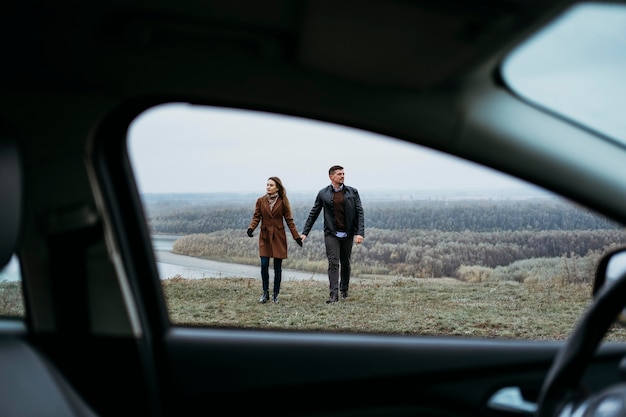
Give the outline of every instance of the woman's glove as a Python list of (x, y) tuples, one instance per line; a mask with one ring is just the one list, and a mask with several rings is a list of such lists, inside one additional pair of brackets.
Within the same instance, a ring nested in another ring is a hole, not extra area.
[(249, 236), (250, 238), (253, 237), (253, 230), (252, 228), (248, 228), (247, 231), (248, 238)]
[(302, 238), (298, 237), (299, 238), (295, 239), (296, 243), (301, 247), (303, 246)]

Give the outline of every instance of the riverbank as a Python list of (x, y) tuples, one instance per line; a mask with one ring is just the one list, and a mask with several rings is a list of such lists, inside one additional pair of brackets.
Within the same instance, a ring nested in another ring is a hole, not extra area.
[[(152, 242), (161, 280), (175, 277), (189, 279), (216, 278), (249, 278), (260, 279), (260, 266), (236, 264), (215, 261), (176, 254), (172, 253), (173, 243), (180, 237), (172, 235), (152, 235)], [(295, 280), (304, 281), (302, 280), (327, 281), (327, 275), (316, 273), (297, 271), (285, 267), (288, 262), (284, 262), (282, 281)], [(270, 274), (273, 274), (270, 262)]]
[[(154, 250), (161, 279), (165, 279), (177, 277), (188, 279), (217, 278), (249, 278), (260, 279), (260, 266), (247, 265), (226, 263), (174, 254), (160, 246), (159, 250)], [(327, 281), (327, 275), (315, 273), (297, 271), (286, 268), (283, 268), (282, 281), (295, 280), (303, 281), (301, 280)], [(270, 263), (270, 279), (272, 279), (272, 269)]]

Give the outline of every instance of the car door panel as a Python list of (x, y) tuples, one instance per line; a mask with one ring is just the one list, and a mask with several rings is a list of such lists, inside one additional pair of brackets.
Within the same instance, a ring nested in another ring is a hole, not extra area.
[[(243, 413), (300, 415), (316, 410), (321, 414), (350, 415), (361, 408), (399, 415), (407, 412), (426, 411), (439, 415), (504, 415), (505, 411), (488, 409), (487, 404), (490, 396), (500, 388), (517, 387), (528, 393), (537, 394), (561, 342), (492, 341), (486, 350), (486, 341), (365, 335), (337, 335), (227, 330), (171, 329), (166, 338), (167, 357), (175, 385), (184, 395), (171, 401), (196, 409), (213, 396), (232, 400), (232, 410)], [(585, 379), (585, 384), (596, 386), (610, 383), (606, 375), (614, 375), (612, 381), (618, 381), (618, 364), (625, 351), (621, 346), (606, 346), (599, 352)], [(302, 409), (287, 407), (286, 400), (293, 404), (302, 404)]]

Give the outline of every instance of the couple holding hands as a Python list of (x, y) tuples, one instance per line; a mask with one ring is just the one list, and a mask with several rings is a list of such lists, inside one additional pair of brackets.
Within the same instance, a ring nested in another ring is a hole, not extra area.
[(324, 211), (324, 239), (328, 264), (329, 289), (330, 293), (327, 303), (338, 302), (340, 293), (343, 300), (347, 299), (351, 269), (351, 255), (353, 243), (361, 244), (364, 237), (364, 214), (358, 190), (344, 184), (344, 168), (336, 164), (329, 169), (330, 184), (319, 191), (300, 235), (293, 219), (291, 207), (281, 180), (277, 177), (270, 177), (267, 181), (265, 194), (257, 199), (254, 213), (247, 231), (248, 237), (254, 237), (253, 231), (260, 225), (261, 229), (259, 237), (259, 254), (261, 261), (262, 295), (259, 302), (264, 303), (270, 300), (269, 289), (269, 268), (270, 258), (274, 259), (274, 276), (272, 301), (278, 303), (282, 273), (282, 261), (287, 258), (287, 243), (284, 225), (286, 223), (295, 241), (301, 247), (312, 228), (320, 213)]

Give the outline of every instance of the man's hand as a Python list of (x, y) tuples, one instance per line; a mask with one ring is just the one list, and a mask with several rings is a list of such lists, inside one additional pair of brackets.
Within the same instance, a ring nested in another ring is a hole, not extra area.
[(253, 233), (253, 229), (249, 228), (248, 227), (247, 232), (248, 237), (252, 238), (254, 236)]

